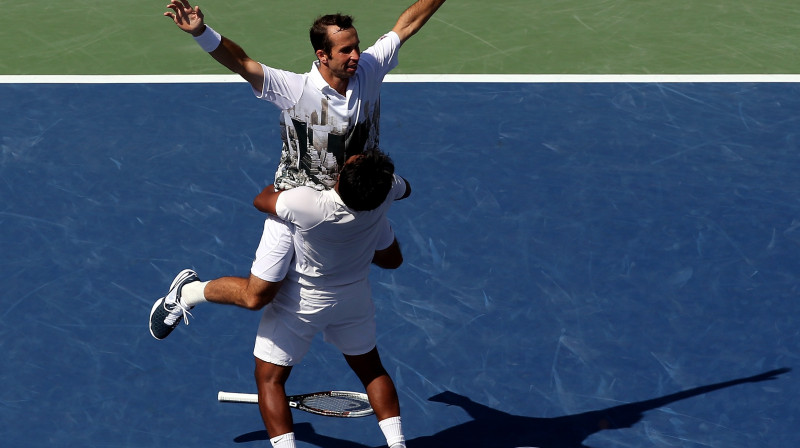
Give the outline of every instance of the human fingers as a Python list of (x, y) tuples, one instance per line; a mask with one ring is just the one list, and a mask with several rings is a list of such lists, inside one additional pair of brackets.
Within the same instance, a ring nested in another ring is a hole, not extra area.
[(175, 10), (180, 7), (180, 8), (184, 8), (185, 7), (180, 0), (170, 0), (169, 5), (168, 3), (167, 8), (169, 8)]
[(170, 0), (170, 3), (166, 7), (173, 10), (176, 14), (180, 14), (184, 15), (188, 14), (192, 12), (191, 6), (187, 0)]
[(188, 0), (171, 0), (174, 2), (179, 2), (182, 6), (185, 9), (189, 11), (187, 12), (192, 12), (192, 8), (191, 5)]
[(174, 14), (169, 12), (165, 13), (166, 14), (168, 13), (173, 15), (179, 13), (178, 6), (173, 3), (171, 3), (166, 6), (166, 7), (171, 10), (174, 11)]
[(176, 23), (181, 24), (190, 24), (192, 21), (192, 17), (195, 12), (193, 8), (189, 5), (188, 0), (172, 0), (172, 5), (168, 7), (175, 12), (176, 18)]

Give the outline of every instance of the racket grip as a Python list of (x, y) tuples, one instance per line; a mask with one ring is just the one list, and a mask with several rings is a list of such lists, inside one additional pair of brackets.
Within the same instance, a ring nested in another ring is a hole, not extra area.
[(258, 404), (258, 395), (249, 393), (236, 393), (232, 392), (218, 391), (218, 401), (221, 402), (239, 403), (243, 403)]

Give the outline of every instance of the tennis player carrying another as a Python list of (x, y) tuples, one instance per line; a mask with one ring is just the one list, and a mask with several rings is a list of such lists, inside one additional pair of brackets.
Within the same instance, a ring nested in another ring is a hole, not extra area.
[(333, 189), (320, 191), (307, 186), (279, 192), (269, 185), (253, 201), (257, 209), (275, 215), (291, 224), (295, 249), (295, 263), (273, 301), (265, 307), (255, 344), (256, 372), (261, 413), (274, 447), (295, 447), (291, 412), (286, 400), (285, 385), (293, 365), (297, 364), (308, 350), (315, 334), (322, 332), (326, 341), (336, 346), (364, 385), (381, 428), (391, 448), (405, 448), (400, 417), (399, 400), (392, 380), (382, 365), (376, 345), (375, 311), (368, 279), (370, 263), (386, 268), (398, 268), (404, 260), (386, 214), (393, 202), (410, 196), (410, 186), (402, 177), (395, 175), (392, 160), (379, 150), (373, 149), (350, 157), (346, 162)]
[[(368, 278), (371, 263), (385, 269), (395, 269), (403, 263), (402, 253), (386, 215), (392, 203), (410, 196), (410, 185), (401, 177), (394, 174), (394, 164), (388, 156), (376, 148), (347, 158), (332, 190), (320, 190), (305, 186), (277, 192), (271, 184), (254, 199), (254, 206), (259, 210), (276, 216), (288, 224), (294, 246), (292, 264), (280, 288), (273, 291), (274, 298), (264, 308), (254, 347), (259, 408), (273, 448), (295, 448), (292, 414), (286, 398), (285, 385), (293, 366), (300, 362), (309, 349), (314, 336), (319, 333), (342, 352), (347, 362), (363, 384), (389, 448), (405, 448), (398, 396), (393, 382), (383, 366), (376, 345), (375, 311)], [(186, 269), (177, 276), (166, 296), (156, 301), (151, 312), (151, 332), (154, 336), (169, 333), (173, 327), (163, 322), (172, 307), (188, 308), (205, 301), (243, 306), (236, 284), (246, 279), (226, 277), (201, 282), (194, 271)], [(263, 242), (258, 248), (254, 269), (271, 269), (258, 265), (267, 258), (257, 255), (264, 249)]]
[[(307, 73), (299, 74), (273, 68), (249, 58), (242, 48), (207, 25), (200, 8), (184, 0), (170, 0), (165, 14), (181, 30), (193, 36), (199, 45), (215, 60), (249, 82), (255, 96), (279, 107), (282, 150), (273, 185), (289, 197), (277, 202), (278, 192), (266, 189), (255, 202), (260, 208), (277, 214), (266, 219), (249, 277), (224, 277), (204, 282), (189, 268), (176, 275), (166, 295), (154, 303), (149, 316), (150, 335), (162, 341), (183, 321), (188, 324), (189, 311), (204, 301), (256, 310), (269, 306), (265, 313), (288, 313), (287, 300), (337, 303), (329, 312), (359, 309), (359, 304), (370, 307), (364, 313), (373, 313), (366, 275), (370, 261), (383, 268), (397, 268), (403, 259), (383, 210), (407, 184), (394, 179), (373, 211), (346, 199), (349, 182), (344, 180), (341, 198), (336, 190), (339, 174), (353, 157), (379, 148), (380, 89), (385, 75), (398, 64), (398, 49), (423, 26), (446, 0), (417, 0), (402, 13), (393, 28), (364, 51), (351, 16), (339, 14), (320, 16), (312, 25), (309, 34), (316, 59)], [(347, 327), (338, 330), (324, 329), (326, 338), (341, 348), (347, 360), (366, 387), (372, 405), (391, 446), (404, 447), (396, 393), (374, 346), (374, 328), (361, 339), (353, 340), (344, 334)], [(276, 342), (258, 339), (256, 350), (260, 408), (275, 447), (294, 447), (292, 424), (283, 386), (293, 365), (298, 362), (308, 345), (286, 348), (286, 355), (263, 354), (278, 347)], [(329, 228), (325, 219), (316, 227), (295, 226), (284, 217), (311, 218), (310, 208), (281, 208), (280, 203), (295, 204), (294, 195), (310, 195), (309, 189), (316, 191), (313, 203), (322, 207), (318, 212), (328, 211), (337, 225)], [(274, 193), (277, 210), (266, 207)], [(358, 325), (375, 326), (372, 316)], [(348, 211), (333, 211), (333, 203)], [(289, 193), (294, 187), (303, 187), (299, 193)], [(350, 191), (361, 192), (362, 185)]]

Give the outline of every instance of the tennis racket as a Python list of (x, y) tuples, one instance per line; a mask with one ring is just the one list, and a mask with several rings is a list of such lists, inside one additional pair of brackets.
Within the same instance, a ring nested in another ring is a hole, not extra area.
[[(367, 395), (363, 393), (347, 391), (323, 391), (319, 392), (290, 396), (286, 397), (290, 407), (314, 414), (326, 416), (351, 418), (372, 415), (374, 412), (369, 403)], [(218, 391), (218, 401), (234, 403), (258, 403), (258, 394), (240, 393)]]

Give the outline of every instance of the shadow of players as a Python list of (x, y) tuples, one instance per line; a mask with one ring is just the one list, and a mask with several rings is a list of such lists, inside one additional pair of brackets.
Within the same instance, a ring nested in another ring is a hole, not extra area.
[[(431, 397), (430, 401), (461, 407), (473, 420), (443, 430), (432, 435), (407, 440), (408, 448), (475, 447), (511, 448), (523, 446), (545, 448), (589, 448), (582, 443), (590, 436), (601, 431), (632, 427), (642, 419), (645, 412), (682, 400), (725, 388), (747, 383), (754, 383), (776, 379), (778, 375), (786, 373), (792, 369), (782, 368), (753, 376), (699, 387), (653, 399), (572, 415), (553, 418), (536, 418), (509, 414), (475, 402), (467, 397), (451, 392), (444, 392)], [(342, 440), (316, 433), (310, 423), (295, 424), (295, 435), (298, 440), (328, 448), (373, 448), (356, 442)], [(236, 437), (237, 443), (266, 438), (266, 432), (260, 431)]]

